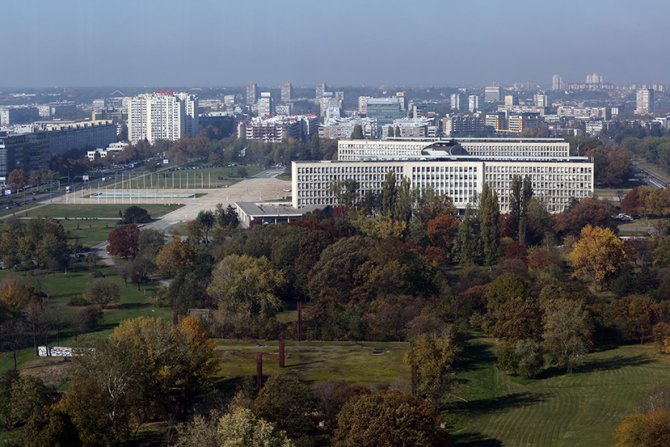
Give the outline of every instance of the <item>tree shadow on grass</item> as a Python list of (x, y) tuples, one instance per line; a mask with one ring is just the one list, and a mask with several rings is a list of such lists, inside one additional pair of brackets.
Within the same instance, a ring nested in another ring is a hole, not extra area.
[(481, 343), (467, 343), (466, 349), (464, 349), (456, 361), (454, 366), (457, 372), (462, 372), (475, 370), (488, 367), (496, 360), (491, 347), (492, 346)]
[(466, 402), (453, 402), (450, 406), (449, 410), (455, 412), (465, 412), (469, 414), (480, 414), (505, 410), (512, 408), (522, 407), (532, 405), (546, 400), (550, 395), (550, 393), (514, 393), (490, 398), (474, 400)]
[(151, 304), (147, 303), (120, 303), (113, 306), (109, 306), (110, 309), (114, 308), (115, 309), (121, 309), (126, 310), (143, 308), (151, 306)]
[(499, 440), (492, 438), (487, 438), (482, 435), (478, 433), (462, 433), (454, 436), (453, 437), (456, 446), (461, 447), (502, 447), (504, 444)]
[[(616, 370), (626, 367), (632, 367), (645, 365), (653, 362), (653, 360), (645, 355), (640, 354), (632, 356), (625, 356), (617, 355), (612, 357), (601, 359), (592, 359), (576, 367), (572, 372), (574, 374), (581, 374)], [(547, 369), (540, 374), (536, 379), (545, 379), (566, 374), (566, 370), (553, 367)]]

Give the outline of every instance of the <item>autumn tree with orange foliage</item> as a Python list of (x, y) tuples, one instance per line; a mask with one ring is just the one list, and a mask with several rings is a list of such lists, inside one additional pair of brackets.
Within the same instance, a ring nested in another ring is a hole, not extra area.
[(582, 229), (580, 239), (575, 245), (572, 252), (569, 253), (568, 257), (576, 273), (580, 275), (589, 275), (601, 286), (615, 275), (623, 266), (626, 258), (623, 241), (609, 228), (594, 227), (587, 225)]

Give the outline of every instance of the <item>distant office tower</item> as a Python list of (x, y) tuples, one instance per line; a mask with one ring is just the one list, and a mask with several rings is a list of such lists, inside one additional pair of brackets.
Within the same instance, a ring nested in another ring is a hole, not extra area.
[(396, 119), (405, 118), (407, 114), (404, 108), (404, 97), (397, 97), (369, 98), (367, 102), (367, 117), (376, 119), (379, 127), (390, 124)]
[(327, 86), (326, 86), (325, 82), (321, 82), (316, 85), (315, 93), (315, 97), (317, 100), (321, 100), (320, 99), (327, 90)]
[(603, 76), (600, 75), (596, 73), (594, 73), (586, 76), (586, 84), (602, 84), (603, 82)]
[(504, 98), (504, 103), (505, 107), (512, 107), (517, 104), (517, 101), (514, 95), (506, 95)]
[(654, 91), (651, 89), (643, 88), (636, 91), (636, 108), (635, 113), (640, 115), (649, 114), (653, 112), (654, 100)]
[(468, 98), (468, 109), (470, 113), (474, 113), (478, 111), (479, 109), (479, 96), (477, 95), (470, 95)]
[(133, 144), (146, 139), (152, 144), (159, 140), (175, 141), (184, 136), (195, 136), (198, 131), (198, 97), (185, 93), (175, 93), (171, 91), (158, 91), (151, 94), (142, 94), (131, 98), (128, 109), (128, 125), (129, 139)]
[(358, 99), (358, 111), (359, 115), (367, 115), (367, 106), (368, 100), (372, 97), (368, 96), (359, 96)]
[(257, 103), (258, 98), (258, 88), (257, 84), (253, 83), (251, 83), (246, 86), (246, 104), (250, 106)]
[(450, 97), (450, 104), (452, 112), (460, 111), (461, 110), (461, 106), (462, 98), (460, 93), (452, 93)]
[(489, 103), (494, 102), (500, 102), (502, 93), (500, 86), (486, 86), (485, 89), (485, 93), (484, 98), (485, 102)]
[(534, 97), (534, 104), (536, 107), (540, 107), (544, 108), (549, 107), (548, 102), (548, 98), (546, 94), (535, 94)]
[(336, 91), (334, 97), (335, 95), (336, 100), (343, 102), (344, 100), (344, 91)]
[(281, 96), (280, 98), (282, 103), (287, 103), (291, 102), (293, 89), (291, 83), (289, 82), (285, 82), (281, 87)]
[(564, 89), (564, 82), (561, 76), (555, 74), (552, 78), (552, 89), (553, 91), (562, 90)]
[(261, 117), (272, 114), (273, 110), (272, 97), (270, 92), (261, 92), (260, 97), (257, 103), (258, 112), (258, 116)]

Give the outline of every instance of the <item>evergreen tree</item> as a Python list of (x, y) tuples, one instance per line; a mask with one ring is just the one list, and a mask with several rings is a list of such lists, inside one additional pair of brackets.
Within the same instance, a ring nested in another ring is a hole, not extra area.
[(401, 131), (399, 126), (396, 126), (395, 129), (395, 137), (401, 137)]
[(529, 205), (533, 196), (532, 182), (529, 176), (525, 176), (523, 180), (523, 184), (522, 188), (518, 230), (519, 232), (519, 242), (523, 245), (525, 245), (527, 229)]
[(455, 255), (461, 265), (473, 264), (479, 256), (480, 252), (479, 239), (479, 223), (477, 217), (473, 214), (471, 206), (467, 205), (464, 216), (459, 226), (454, 247)]
[(387, 173), (382, 193), (382, 211), (383, 215), (391, 218), (395, 218), (395, 209), (397, 198), (396, 176), (394, 171), (391, 170)]
[(479, 213), (482, 250), (485, 264), (491, 266), (495, 263), (499, 255), (500, 249), (500, 223), (499, 221), (500, 215), (497, 195), (485, 182), (481, 195)]
[(393, 138), (394, 136), (394, 131), (393, 126), (389, 125), (387, 129), (387, 135), (389, 138)]
[(414, 199), (410, 186), (409, 178), (405, 177), (397, 188), (395, 206), (395, 218), (409, 224), (412, 217), (412, 210)]

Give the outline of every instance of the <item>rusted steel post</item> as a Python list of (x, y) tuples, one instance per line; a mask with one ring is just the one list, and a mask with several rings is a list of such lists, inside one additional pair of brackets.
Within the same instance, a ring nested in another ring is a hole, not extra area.
[(256, 376), (257, 388), (259, 391), (262, 387), (263, 383), (263, 378), (262, 353), (257, 351), (256, 356)]

